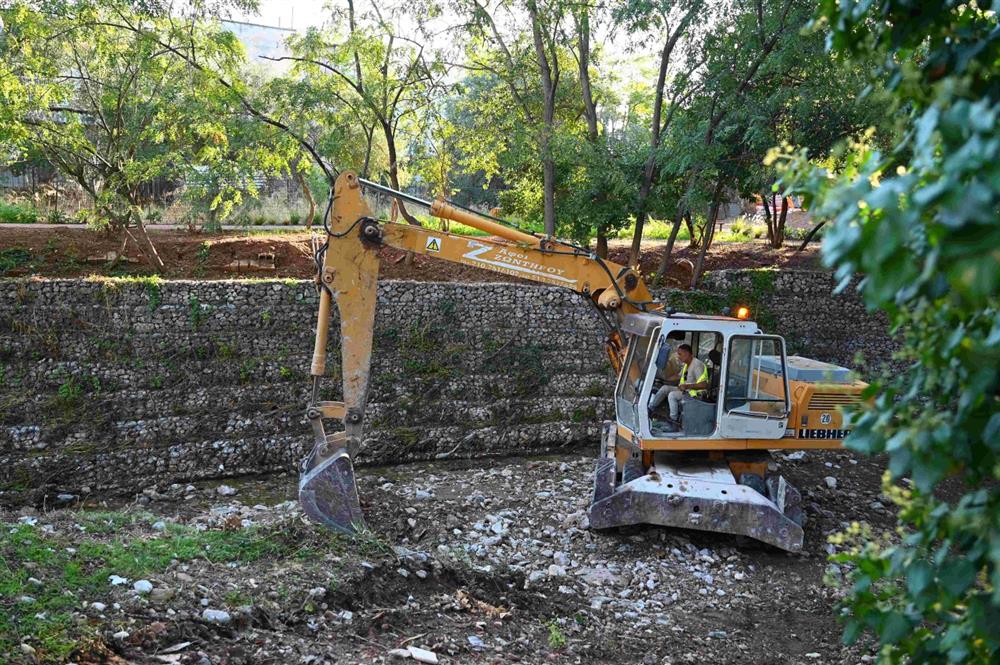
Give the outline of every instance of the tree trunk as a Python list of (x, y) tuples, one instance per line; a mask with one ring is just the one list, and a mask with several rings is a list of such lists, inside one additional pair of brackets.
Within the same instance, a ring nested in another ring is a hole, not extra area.
[(528, 6), (535, 52), (540, 71), (543, 96), (543, 125), (540, 141), (540, 147), (543, 169), (543, 218), (545, 235), (555, 236), (555, 202), (554, 198), (555, 182), (555, 167), (551, 149), (551, 140), (554, 128), (555, 84), (552, 67), (558, 64), (554, 62), (550, 63), (547, 56), (536, 4), (534, 0), (529, 0)]
[(596, 253), (599, 258), (606, 259), (608, 258), (608, 238), (606, 232), (602, 227), (597, 230), (596, 243)]
[(769, 244), (773, 244), (774, 231), (773, 216), (770, 208), (768, 204), (766, 194), (762, 194), (761, 197), (765, 215), (765, 221), (767, 229), (767, 237)]
[(136, 228), (146, 247), (142, 250), (151, 266), (157, 272), (164, 267), (164, 263), (159, 256), (155, 246), (152, 242), (148, 234), (144, 224), (137, 214), (134, 218)]
[(650, 136), (650, 151), (644, 167), (643, 178), (638, 196), (635, 217), (635, 228), (630, 249), (629, 260), (629, 265), (637, 265), (639, 260), (644, 226), (647, 216), (647, 210), (648, 198), (657, 175), (656, 160), (656, 151), (659, 144), (662, 130), (661, 123), (664, 87), (667, 71), (669, 67), (670, 56), (675, 40), (668, 38), (661, 53), (654, 99)]
[(825, 224), (825, 220), (818, 223), (806, 236), (796, 251), (800, 252), (804, 250), (808, 244)]
[[(387, 122), (381, 122), (382, 127), (387, 146), (387, 150), (389, 159), (389, 175), (391, 187), (396, 190), (401, 190), (398, 175), (397, 153), (394, 133), (391, 125)], [(400, 213), (409, 224), (419, 226), (420, 222), (409, 213), (401, 200), (396, 199)]]
[(311, 230), (316, 210), (316, 203), (303, 173), (297, 166), (292, 168), (294, 168), (295, 178), (302, 191), (306, 198), (309, 205), (309, 210), (307, 220), (307, 227)]
[(689, 233), (689, 246), (693, 249), (698, 246), (698, 239), (696, 236), (696, 230), (689, 210), (684, 213), (683, 220), (686, 227)]
[(711, 244), (721, 201), (722, 187), (721, 180), (716, 187), (710, 207), (701, 249), (693, 272), (691, 286), (692, 289), (696, 288), (702, 272), (707, 251)]
[(785, 227), (787, 218), (788, 206), (788, 199), (786, 196), (782, 196), (781, 201), (781, 207), (780, 214), (776, 220), (774, 236), (772, 240), (772, 248), (782, 248), (785, 236)]
[(653, 280), (653, 284), (660, 284), (662, 280), (666, 277), (671, 261), (674, 244), (678, 235), (682, 220), (688, 217), (685, 213), (683, 208), (678, 208), (672, 223), (672, 229), (669, 237), (656, 274)]

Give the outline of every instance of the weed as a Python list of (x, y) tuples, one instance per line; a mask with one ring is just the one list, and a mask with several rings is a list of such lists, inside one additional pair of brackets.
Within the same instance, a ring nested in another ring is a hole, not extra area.
[(0, 250), (0, 275), (25, 265), (31, 261), (32, 257), (31, 253), (27, 250), (19, 247)]
[(199, 300), (196, 296), (191, 296), (188, 301), (189, 307), (189, 320), (193, 330), (197, 330), (200, 326), (203, 320), (204, 313), (203, 308)]
[(571, 415), (572, 422), (576, 423), (580, 423), (596, 419), (596, 408), (592, 405), (586, 407), (574, 410)]
[(565, 636), (554, 619), (545, 624), (548, 630), (548, 644), (551, 649), (556, 650), (563, 648), (566, 644), (567, 640)]
[(228, 359), (232, 358), (234, 354), (234, 350), (231, 346), (224, 342), (217, 342), (217, 356), (222, 359)]
[(240, 365), (239, 372), (239, 376), (241, 383), (245, 383), (249, 381), (253, 374), (253, 373), (257, 366), (257, 360), (251, 358), (246, 360)]
[(70, 408), (74, 406), (82, 393), (82, 388), (77, 382), (76, 377), (71, 376), (60, 385), (57, 391), (58, 399), (62, 408)]
[(196, 255), (196, 259), (199, 264), (203, 264), (206, 263), (209, 257), (211, 249), (211, 244), (207, 241), (203, 241), (199, 246)]
[(225, 594), (225, 603), (230, 607), (235, 607), (248, 606), (252, 604), (252, 599), (248, 596), (237, 590), (231, 590)]
[(294, 374), (293, 370), (285, 366), (279, 366), (279, 374), (281, 378), (286, 379), (290, 379)]

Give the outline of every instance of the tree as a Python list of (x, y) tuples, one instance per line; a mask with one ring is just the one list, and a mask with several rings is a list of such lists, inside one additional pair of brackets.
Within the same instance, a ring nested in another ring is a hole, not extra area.
[(155, 268), (163, 265), (144, 228), (142, 213), (150, 183), (160, 180), (189, 181), (193, 198), (207, 198), (210, 210), (224, 213), (247, 192), (255, 192), (249, 164), (264, 172), (282, 167), (282, 155), (267, 142), (233, 138), (252, 129), (214, 76), (202, 70), (193, 71), (175, 54), (180, 49), (197, 48), (201, 55), (226, 71), (236, 73), (243, 62), (243, 49), (234, 36), (211, 23), (198, 22), (182, 33), (172, 29), (170, 19), (139, 15), (126, 6), (112, 3), (44, 6), (37, 9), (18, 2), (5, 12), (7, 27), (3, 49), (6, 72), (0, 91), (3, 104), (2, 141), (20, 150), (39, 153), (92, 197), (91, 220), (122, 232), (127, 242), (135, 229), (146, 257)]
[[(843, 146), (843, 167), (836, 171), (811, 163), (807, 151), (781, 157), (783, 187), (804, 195), (814, 216), (830, 221), (822, 255), (846, 288), (857, 272), (864, 274), (859, 286), (867, 306), (885, 311), (902, 337), (899, 368), (874, 382), (866, 395), (872, 399), (851, 416), (853, 432), (844, 444), (858, 452), (889, 454), (884, 490), (899, 507), (897, 534), (875, 534), (865, 525), (856, 525), (839, 536), (840, 552), (831, 558), (845, 568), (845, 641), (852, 642), (868, 629), (879, 637), (884, 662), (996, 662), (1000, 656), (1000, 507), (1000, 351), (1000, 171), (1000, 28), (996, 14), (975, 3), (946, 2), (922, 5), (918, 14), (910, 2), (883, 0), (857, 5), (823, 2), (817, 23), (830, 26), (832, 50), (872, 68), (874, 78), (887, 86), (903, 128), (891, 150), (883, 151), (864, 140)], [(947, 478), (963, 491), (957, 498), (936, 491)]]
[[(629, 30), (654, 31), (660, 34), (663, 44), (660, 55), (656, 81), (653, 87), (653, 103), (650, 121), (649, 147), (634, 208), (635, 226), (629, 257), (629, 264), (638, 264), (644, 227), (648, 215), (650, 195), (660, 175), (659, 160), (661, 143), (675, 113), (684, 99), (690, 95), (694, 73), (702, 65), (698, 57), (690, 57), (683, 60), (682, 71), (678, 73), (673, 56), (682, 37), (686, 37), (696, 23), (695, 18), (702, 14), (702, 26), (711, 22), (710, 13), (705, 11), (705, 3), (700, 0), (689, 0), (685, 2), (628, 2), (619, 9), (618, 18), (623, 21)], [(667, 118), (663, 117), (666, 94), (671, 97), (667, 106)], [(674, 75), (667, 91), (668, 74)]]
[[(368, 135), (367, 148), (362, 173), (369, 169), (372, 144), (370, 127), (381, 132), (387, 155), (387, 174), (392, 188), (400, 189), (401, 135), (420, 133), (410, 126), (418, 123), (444, 83), (445, 68), (437, 58), (430, 56), (425, 44), (402, 33), (374, 2), (371, 11), (358, 16), (353, 0), (347, 0), (346, 38), (336, 33), (344, 28), (342, 16), (335, 15), (334, 31), (311, 29), (301, 38), (293, 38), (290, 43), (294, 55), (274, 59), (295, 61), (299, 72), (312, 84), (322, 85), (331, 96), (350, 109)], [(399, 200), (399, 210), (409, 223), (418, 223)]]

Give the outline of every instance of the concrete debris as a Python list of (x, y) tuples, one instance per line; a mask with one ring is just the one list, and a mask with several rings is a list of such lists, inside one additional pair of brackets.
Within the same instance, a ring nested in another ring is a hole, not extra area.
[(202, 612), (202, 619), (210, 623), (227, 624), (232, 620), (230, 613), (224, 610), (219, 610), (207, 608)]

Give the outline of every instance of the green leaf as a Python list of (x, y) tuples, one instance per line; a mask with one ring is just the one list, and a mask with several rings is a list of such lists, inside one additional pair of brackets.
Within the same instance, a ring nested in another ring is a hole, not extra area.
[(945, 564), (939, 571), (939, 579), (942, 587), (953, 597), (958, 596), (965, 592), (975, 581), (976, 569), (973, 563), (967, 559), (962, 558), (957, 560), (953, 559)]
[(880, 633), (880, 644), (884, 645), (889, 644), (895, 644), (904, 638), (911, 631), (911, 624), (904, 615), (895, 611), (891, 611), (885, 616), (882, 622)]
[(934, 576), (932, 568), (928, 562), (924, 560), (916, 560), (907, 569), (906, 574), (907, 586), (910, 593), (915, 596), (919, 595), (929, 586), (932, 581)]

